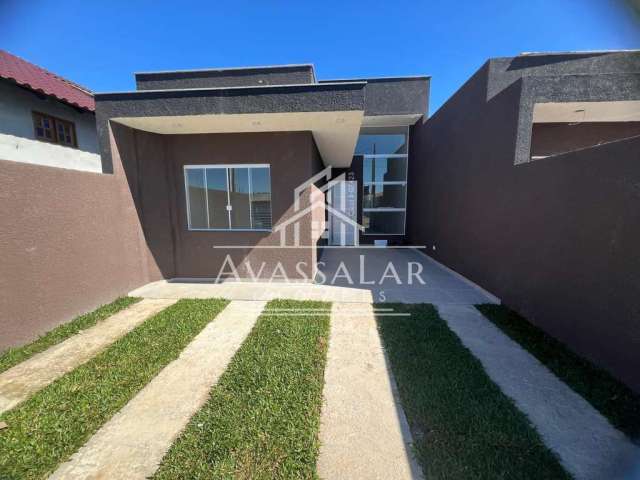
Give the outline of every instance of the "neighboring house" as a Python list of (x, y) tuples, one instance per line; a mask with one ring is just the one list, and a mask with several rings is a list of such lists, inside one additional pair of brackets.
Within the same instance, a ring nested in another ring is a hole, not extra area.
[(101, 164), (98, 152), (95, 121), (95, 105), (92, 93), (85, 88), (0, 49), (0, 159), (80, 170), (101, 172)]
[[(229, 254), (236, 265), (248, 260), (255, 266), (267, 262), (262, 275), (269, 279), (276, 264), (280, 261), (290, 279), (312, 281), (318, 256), (316, 246), (327, 238), (330, 245), (343, 245), (345, 239), (316, 228), (309, 203), (296, 206), (296, 188), (327, 167), (358, 185), (353, 195), (341, 195), (334, 187), (327, 209), (328, 224), (345, 231), (345, 222), (354, 224), (348, 241), (352, 245), (384, 240), (398, 245), (404, 241), (409, 160), (409, 133), (412, 126), (426, 115), (430, 77), (411, 77), (317, 81), (312, 64), (283, 66), (145, 73), (136, 74), (137, 91), (96, 94), (96, 115), (105, 172), (123, 169), (134, 189), (134, 198), (152, 255), (166, 278), (215, 277)], [(281, 245), (297, 245), (286, 249), (262, 248)], [(277, 228), (287, 226), (294, 218), (295, 228)], [(310, 215), (297, 216), (303, 210)]]

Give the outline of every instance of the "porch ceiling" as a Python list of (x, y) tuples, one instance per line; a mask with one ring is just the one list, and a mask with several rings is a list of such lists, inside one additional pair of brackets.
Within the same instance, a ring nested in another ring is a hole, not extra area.
[(636, 100), (629, 100), (625, 101), (603, 101), (581, 102), (559, 102), (537, 103), (534, 105), (533, 116), (533, 123), (553, 123), (582, 122), (623, 122), (640, 121), (640, 101)]
[(255, 113), (245, 114), (215, 114), (174, 116), (130, 117), (117, 117), (110, 120), (130, 127), (158, 134), (183, 134), (228, 133), (302, 131), (311, 131), (325, 166), (348, 167), (351, 163), (360, 128), (363, 121), (363, 110), (350, 110), (348, 111)]

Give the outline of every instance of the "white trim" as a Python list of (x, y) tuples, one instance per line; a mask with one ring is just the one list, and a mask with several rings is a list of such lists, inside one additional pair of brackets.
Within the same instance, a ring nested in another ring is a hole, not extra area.
[(406, 208), (390, 207), (375, 207), (373, 208), (363, 208), (362, 211), (365, 212), (397, 212), (399, 211), (406, 212)]
[(185, 190), (185, 196), (187, 211), (187, 224), (188, 230), (191, 230), (191, 222), (189, 194), (189, 186), (187, 180), (186, 169), (183, 168), (183, 174)]
[(211, 223), (210, 220), (210, 216), (208, 200), (208, 188), (207, 173), (207, 169), (205, 168), (201, 170), (203, 170), (204, 176), (204, 178), (205, 200), (207, 217), (207, 224), (209, 227)]
[(407, 185), (407, 181), (370, 181), (366, 182), (362, 181), (364, 186), (375, 185), (400, 185), (405, 186)]
[(404, 154), (361, 154), (355, 153), (354, 156), (361, 156), (365, 158), (406, 158), (408, 157), (408, 153)]
[(428, 255), (424, 252), (417, 248), (413, 247), (413, 250), (424, 257), (433, 264), (449, 273), (476, 290), (483, 295), (487, 297), (490, 303), (498, 304), (502, 303), (500, 298), (494, 295), (469, 279), (452, 269), (434, 259)]
[(247, 172), (248, 177), (249, 193), (249, 212), (250, 228), (253, 229), (252, 208), (252, 199), (253, 195), (252, 180), (251, 175), (249, 169)]
[(192, 228), (188, 230), (191, 231), (214, 232), (272, 232), (272, 229), (263, 229), (233, 228), (229, 229), (211, 228)]
[(184, 165), (183, 168), (186, 169), (211, 168), (269, 168), (271, 164), (192, 164), (190, 165)]

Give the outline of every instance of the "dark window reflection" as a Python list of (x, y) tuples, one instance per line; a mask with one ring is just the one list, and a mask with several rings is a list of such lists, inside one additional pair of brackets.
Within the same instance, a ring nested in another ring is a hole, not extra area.
[(407, 127), (370, 127), (361, 129), (355, 151), (356, 154), (407, 154)]
[(407, 177), (407, 157), (393, 157), (389, 158), (385, 157), (367, 157), (363, 159), (363, 181), (366, 183), (375, 182), (406, 181)]

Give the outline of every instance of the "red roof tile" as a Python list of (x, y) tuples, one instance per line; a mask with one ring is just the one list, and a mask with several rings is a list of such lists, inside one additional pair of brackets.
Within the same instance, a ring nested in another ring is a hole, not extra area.
[(87, 89), (9, 53), (0, 49), (0, 78), (12, 80), (18, 84), (32, 90), (52, 96), (62, 101), (90, 111), (95, 111), (95, 105), (93, 94)]

